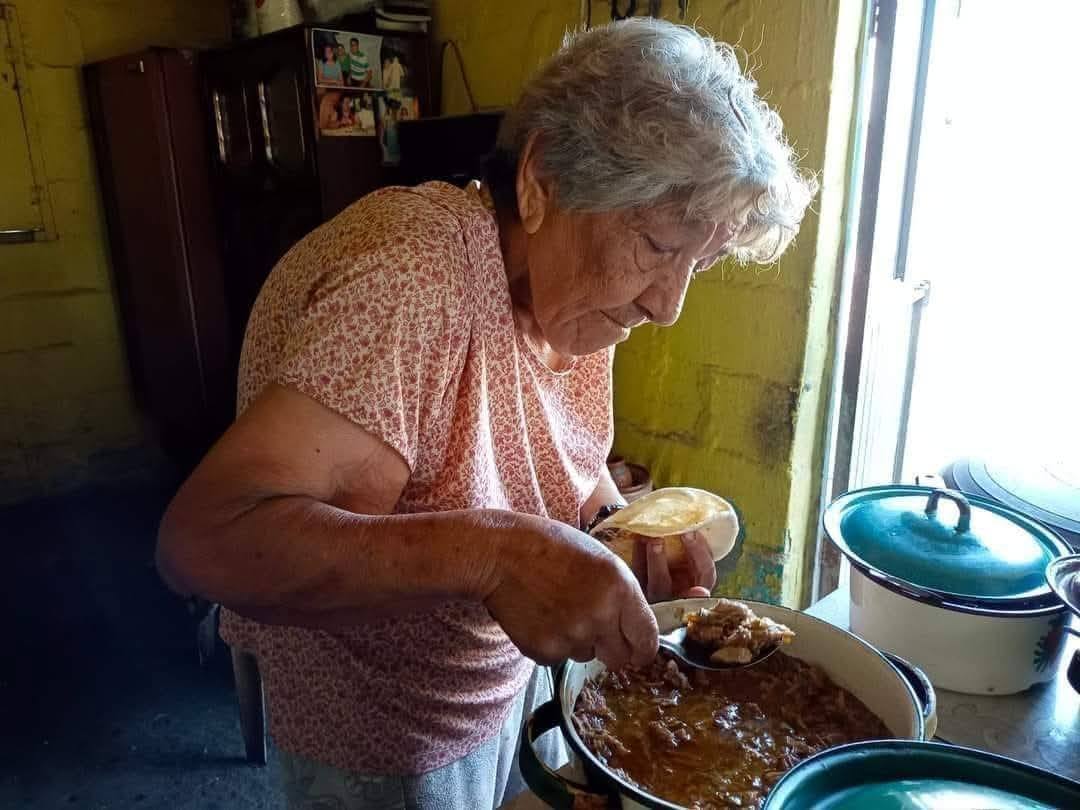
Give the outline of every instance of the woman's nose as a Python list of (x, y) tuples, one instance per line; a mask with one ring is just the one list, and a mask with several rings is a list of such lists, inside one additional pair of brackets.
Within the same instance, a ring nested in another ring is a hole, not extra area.
[(688, 267), (682, 272), (665, 274), (643, 292), (636, 302), (648, 315), (650, 321), (661, 326), (669, 326), (675, 323), (680, 315), (693, 267)]

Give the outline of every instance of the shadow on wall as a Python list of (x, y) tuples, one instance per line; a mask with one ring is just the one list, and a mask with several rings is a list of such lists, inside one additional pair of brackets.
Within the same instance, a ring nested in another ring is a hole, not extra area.
[(753, 529), (747, 526), (742, 513), (736, 504), (732, 504), (739, 521), (740, 529), (732, 550), (725, 558), (716, 563), (718, 582), (712, 594), (717, 597), (742, 598), (777, 604), (781, 603), (781, 588), (784, 565), (788, 557), (787, 553), (777, 553), (749, 542)]
[[(87, 482), (109, 478), (129, 460), (137, 469), (144, 433), (132, 397), (122, 342), (81, 74), (81, 65), (156, 45), (205, 46), (227, 41), (229, 22), (228, 0), (112, 0), (106, 3), (81, 0), (16, 0), (1, 5), (15, 14), (0, 22), (0, 40), (17, 25), (19, 36), (11, 38), (17, 61), (26, 67), (18, 96), (13, 83), (0, 81), (0, 117), (17, 108), (26, 120), (0, 129), (13, 136), (0, 151), (0, 210), (5, 213), (27, 194), (26, 182), (50, 204), (55, 238), (30, 243), (0, 245), (0, 471), (0, 504), (63, 491)], [(12, 225), (0, 220), (0, 230)]]

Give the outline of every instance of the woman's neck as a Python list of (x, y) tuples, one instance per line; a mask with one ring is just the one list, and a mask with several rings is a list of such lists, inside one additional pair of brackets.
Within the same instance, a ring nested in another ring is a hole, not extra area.
[(519, 221), (513, 214), (505, 212), (496, 207), (496, 218), (499, 230), (500, 242), (512, 305), (516, 322), (526, 340), (547, 367), (557, 371), (568, 368), (574, 360), (557, 353), (547, 341), (533, 313), (527, 254), (527, 236)]
[(531, 294), (527, 256), (527, 237), (519, 221), (512, 215), (497, 209), (496, 216), (499, 230), (500, 244), (509, 288), (514, 307), (526, 309), (531, 312)]

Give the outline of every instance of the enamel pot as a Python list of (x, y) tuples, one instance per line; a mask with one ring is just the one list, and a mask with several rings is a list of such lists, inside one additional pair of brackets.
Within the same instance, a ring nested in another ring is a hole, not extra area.
[[(918, 741), (932, 735), (936, 723), (933, 689), (921, 674), (901, 660), (894, 662), (861, 639), (822, 620), (797, 611), (760, 602), (745, 601), (756, 613), (787, 625), (797, 634), (793, 643), (783, 649), (786, 654), (821, 667), (835, 683), (849, 691), (879, 717), (894, 737)], [(586, 663), (568, 662), (557, 675), (554, 699), (538, 708), (525, 723), (519, 757), (521, 772), (531, 790), (552, 807), (570, 810), (579, 796), (605, 796), (622, 808), (659, 808), (679, 810), (679, 806), (644, 791), (612, 771), (593, 755), (576, 731), (571, 716), (585, 681), (604, 672), (604, 665), (596, 660)], [(580, 783), (550, 769), (537, 757), (533, 744), (544, 733), (562, 733), (583, 765), (588, 782)], [(686, 599), (653, 605), (661, 634), (681, 626), (684, 614), (716, 605), (717, 599)]]
[(945, 489), (895, 485), (854, 490), (838, 498), (824, 513), (825, 532), (852, 564), (850, 622), (851, 630), (877, 647), (907, 659), (925, 672), (936, 687), (969, 694), (1012, 694), (1054, 677), (1063, 648), (1067, 609), (1045, 581), (1047, 565), (1068, 553), (1068, 547), (1053, 532), (1005, 505)]
[[(1076, 617), (1080, 617), (1080, 553), (1058, 558), (1047, 567), (1047, 582), (1058, 597)], [(1076, 691), (1080, 693), (1080, 650), (1074, 654), (1067, 671), (1068, 680)], [(1076, 622), (1074, 618), (1074, 626), (1066, 629), (1080, 638), (1080, 630), (1075, 626)]]
[(767, 798), (762, 810), (864, 810), (871, 808), (906, 810), (986, 808), (990, 810), (1051, 810), (1080, 807), (1080, 784), (1060, 776), (1008, 758), (984, 752), (940, 743), (892, 740), (865, 742), (836, 747), (804, 760), (780, 779)]

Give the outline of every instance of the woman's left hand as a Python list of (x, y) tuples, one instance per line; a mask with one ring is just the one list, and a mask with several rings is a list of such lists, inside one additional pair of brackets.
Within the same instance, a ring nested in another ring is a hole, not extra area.
[(708, 597), (716, 582), (716, 567), (708, 543), (699, 532), (691, 532), (681, 536), (685, 551), (685, 565), (671, 567), (664, 552), (664, 543), (662, 539), (640, 541), (635, 549), (632, 568), (640, 581), (647, 600), (651, 603), (677, 598)]

